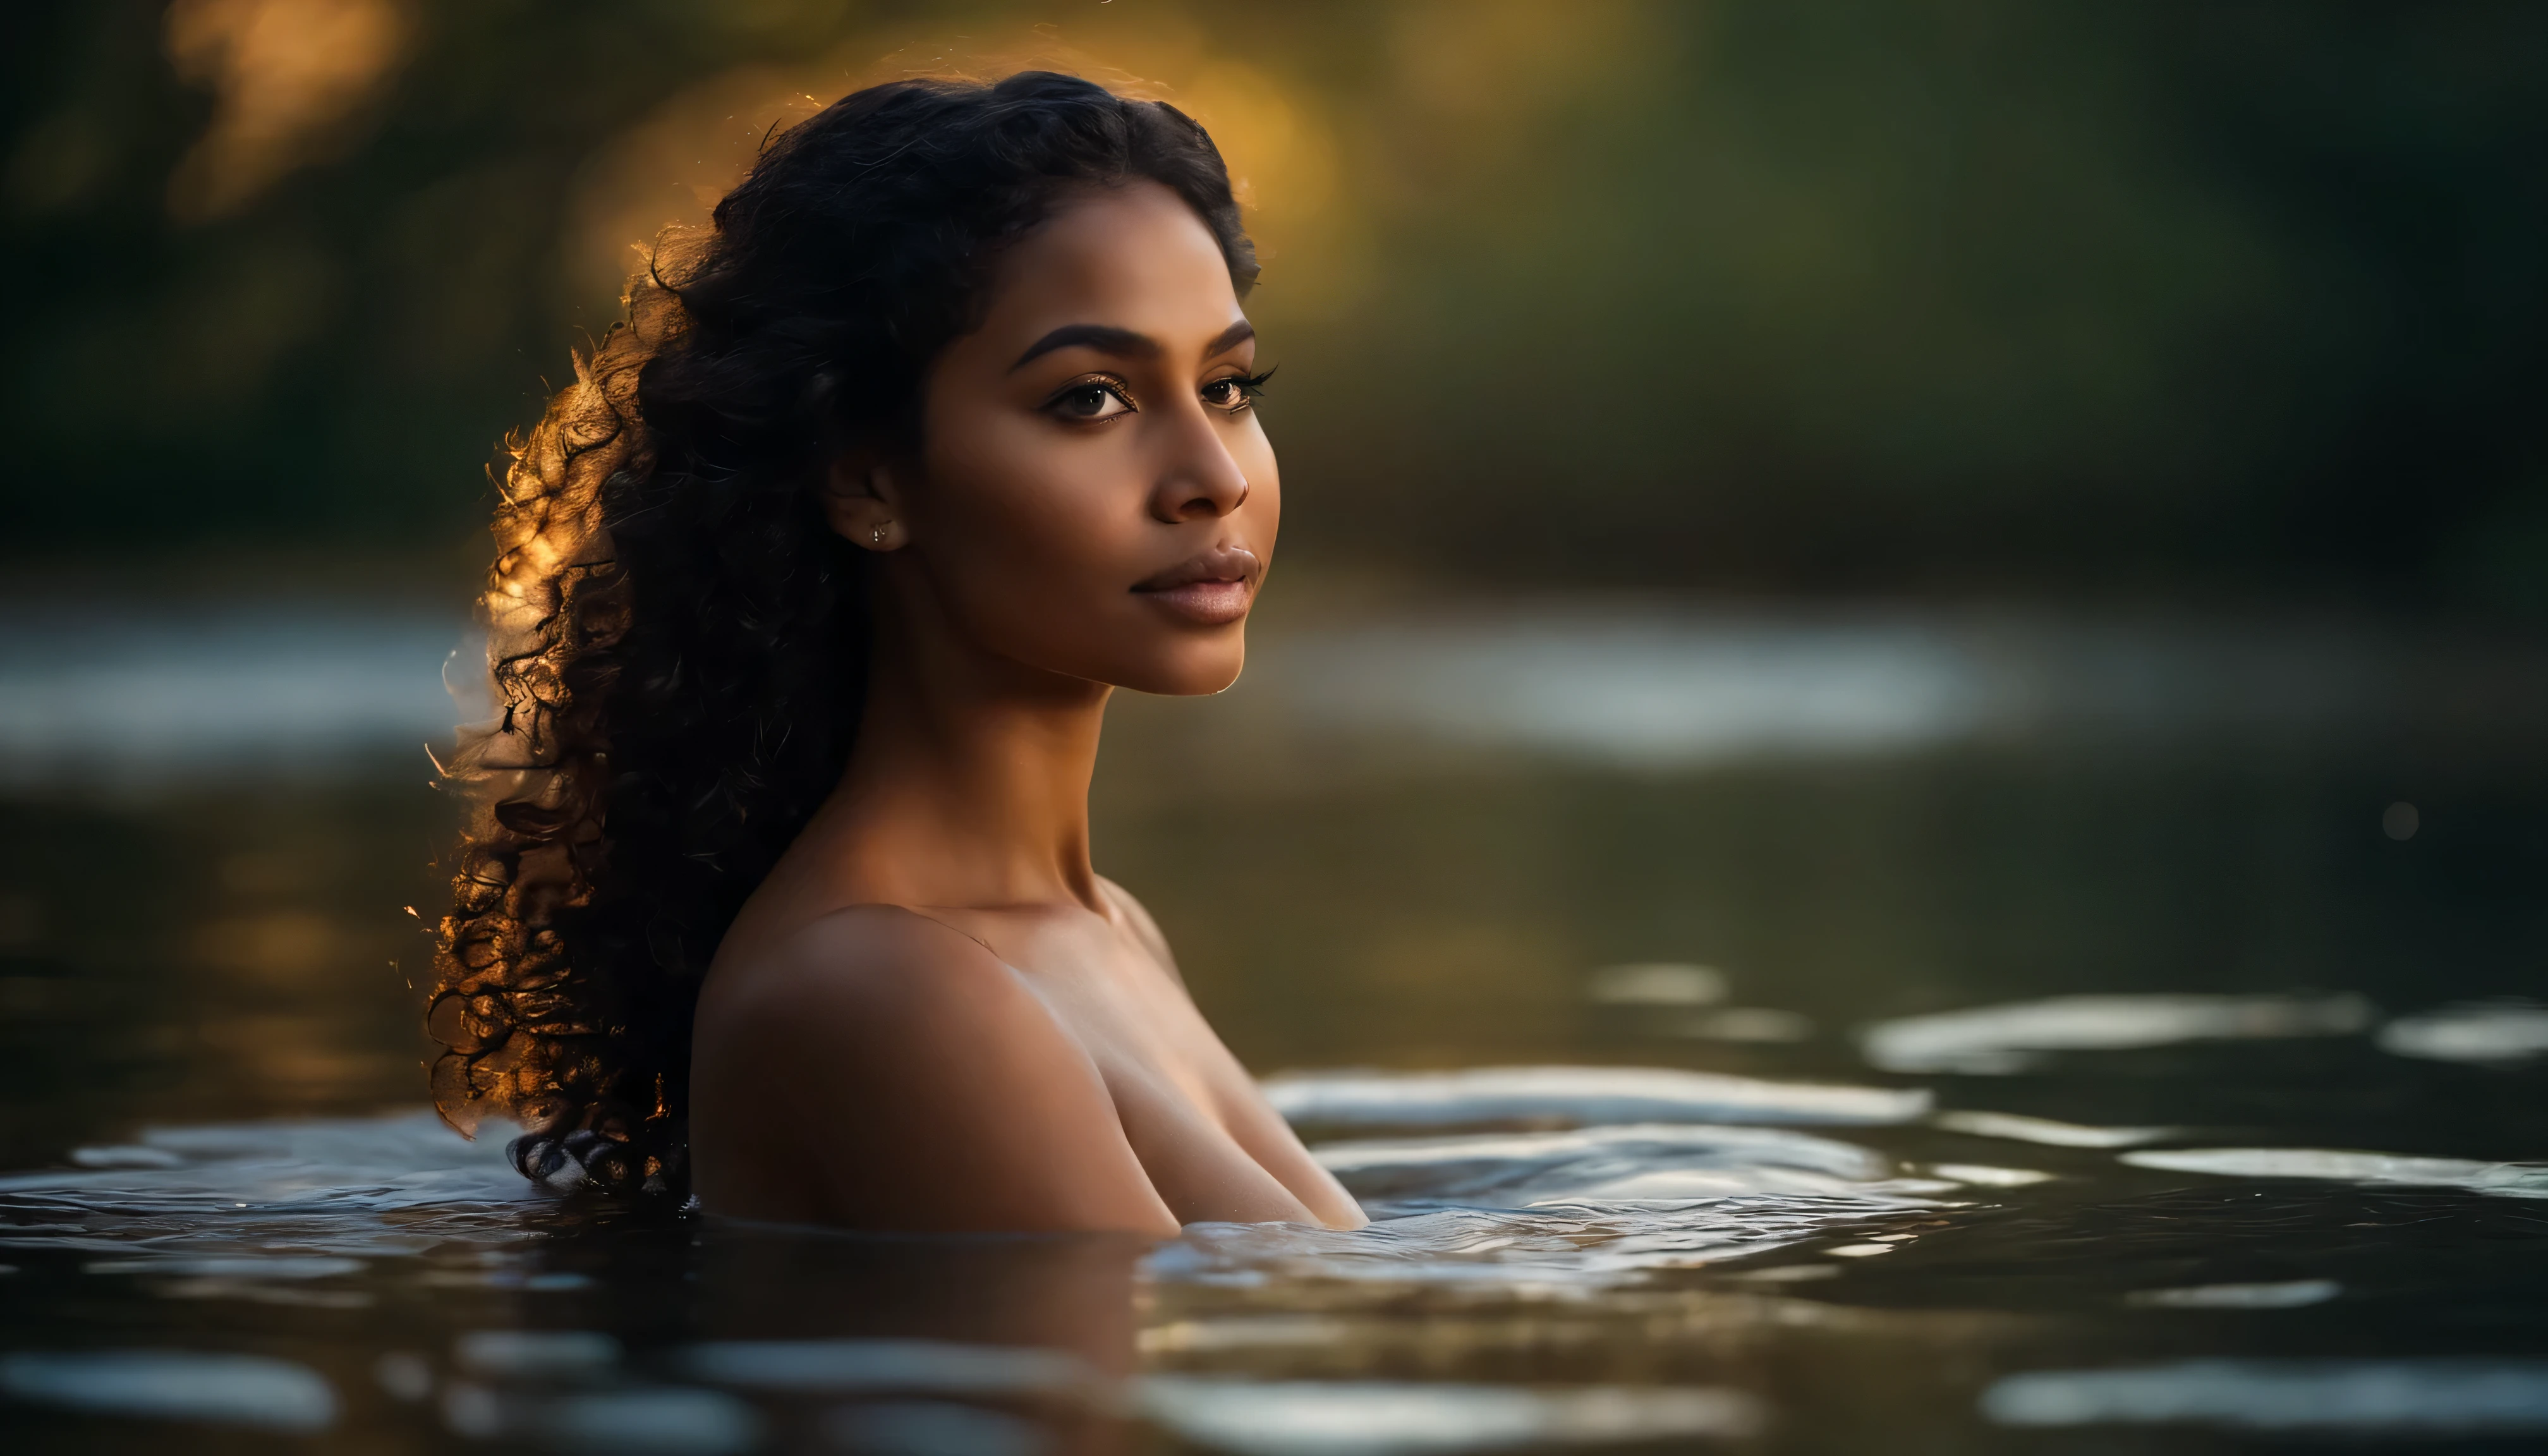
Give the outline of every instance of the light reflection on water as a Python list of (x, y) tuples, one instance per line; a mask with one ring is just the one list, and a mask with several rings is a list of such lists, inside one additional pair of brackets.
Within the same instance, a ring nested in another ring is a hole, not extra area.
[(1320, 1126), (1471, 1126), (1531, 1119), (1558, 1119), (1579, 1123), (1641, 1121), (1725, 1121), (1784, 1124), (1880, 1124), (1906, 1121), (1927, 1110), (1930, 1098), (1922, 1090), (1777, 1083), (1716, 1073), (1638, 1067), (1505, 1067), (1417, 1074), (1339, 1072), (1279, 1076), (1264, 1084), (1268, 1099), (1290, 1122)]
[[(2446, 644), (2323, 621), (2075, 620), (2031, 613), (1817, 612), (1590, 600), (1487, 611), (1399, 613), (1342, 624), (1263, 631), (1247, 677), (1228, 700), (1266, 732), (1508, 749), (1641, 769), (1686, 770), (1766, 759), (1894, 757), (1975, 742), (2053, 737), (2124, 743), (2227, 735), (2286, 744), (2437, 725), (2501, 740), (2548, 725), (2548, 656), (2523, 643)], [(68, 777), (160, 782), (222, 774), (336, 771), (365, 752), (446, 738), (455, 719), (481, 716), (489, 705), (474, 666), (484, 641), (455, 613), (280, 597), (142, 611), (117, 598), (0, 599), (0, 783), (34, 785)]]
[(183, 1419), (291, 1432), (321, 1432), (335, 1423), (339, 1405), (333, 1389), (306, 1365), (255, 1356), (147, 1350), (113, 1350), (82, 1353), (23, 1353), (0, 1355), (0, 1393), (26, 1401), (99, 1414)]
[(2122, 1370), (2049, 1372), (2012, 1377), (1989, 1390), (1983, 1407), (1992, 1419), (2012, 1426), (2073, 1426), (2114, 1422), (2140, 1424), (2210, 1424), (2254, 1431), (2342, 1433), (2356, 1436), (2432, 1437), (2548, 1433), (2548, 1361), (2499, 1362), (2462, 1360), (2280, 1362), (2220, 1360)]
[(2206, 1040), (2256, 1040), (2340, 1035), (2363, 1031), (2374, 1020), (2374, 1008), (2361, 996), (2227, 996), (2178, 994), (2130, 996), (2070, 996), (2021, 1004), (1969, 1009), (1884, 1021), (1866, 1029), (1860, 1040), (1867, 1059), (1877, 1067), (1900, 1072), (2007, 1073), (2022, 1070), (2049, 1052), (2161, 1046)]
[(2548, 1007), (2522, 1002), (2498, 1002), (2445, 1007), (2391, 1022), (2382, 1028), (2378, 1041), (2382, 1048), (2399, 1055), (2481, 1064), (2509, 1064), (2548, 1053)]
[[(205, 1421), (255, 1438), (318, 1425), (345, 1448), (1045, 1452), (1149, 1448), (1378, 1453), (1605, 1445), (1807, 1451), (2033, 1449), (2094, 1428), (2102, 1449), (2175, 1451), (2204, 1431), (2405, 1435), (2458, 1400), (2509, 1433), (2548, 1338), (2536, 963), (2548, 944), (2548, 779), (2520, 739), (2520, 673), (2480, 652), (2502, 690), (2440, 689), (2378, 640), (2244, 631), (2105, 633), (1938, 620), (1780, 621), (1664, 611), (1426, 624), (1385, 620), (1271, 634), (1245, 687), (1210, 704), (1125, 702), (1096, 802), (1102, 859), (1161, 916), (1205, 1010), (1380, 1222), (1364, 1232), (1199, 1225), (1178, 1241), (851, 1239), (550, 1199), (411, 1106), (418, 1094), (412, 970), (442, 824), (412, 745), (445, 710), (429, 680), (396, 738), (324, 709), (372, 680), (313, 671), (297, 715), (210, 712), (186, 735), (187, 694), (283, 642), (208, 615), (201, 672), (98, 702), (146, 705), (151, 733), (100, 730), (87, 758), (0, 737), (25, 792), (0, 804), (0, 1324), (11, 1450), (159, 1450)], [(72, 680), (0, 641), (0, 719), (14, 683)], [(429, 679), (447, 629), (419, 618), (399, 674)], [(2357, 1377), (2400, 1395), (2379, 1406), (2312, 1394)]]
[(2230, 1177), (2315, 1179), (2358, 1183), (2459, 1189), (2513, 1198), (2548, 1199), (2548, 1164), (2494, 1162), (2349, 1151), (2294, 1148), (2201, 1148), (2163, 1151), (2138, 1150), (2124, 1154), (2121, 1161), (2139, 1167)]
[(71, 777), (150, 782), (245, 772), (298, 776), (343, 771), (347, 759), (445, 737), (454, 717), (441, 667), (467, 635), (463, 619), (432, 610), (344, 609), (307, 601), (214, 602), (181, 612), (138, 613), (111, 602), (47, 599), (40, 604), (0, 603), (0, 783), (34, 787)]
[(1161, 1376), (1145, 1386), (1144, 1408), (1160, 1423), (1201, 1443), (1249, 1456), (1393, 1456), (1402, 1453), (1487, 1451), (1520, 1447), (1748, 1436), (1763, 1424), (1757, 1402), (1742, 1393), (1716, 1389), (1598, 1387), (1550, 1391), (1441, 1384), (1257, 1382)]

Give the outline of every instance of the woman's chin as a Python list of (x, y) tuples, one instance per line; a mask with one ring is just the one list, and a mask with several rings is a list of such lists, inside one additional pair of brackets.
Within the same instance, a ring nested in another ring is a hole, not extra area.
[(1227, 642), (1181, 644), (1182, 650), (1173, 650), (1135, 671), (1111, 678), (1118, 687), (1160, 696), (1205, 696), (1225, 691), (1239, 679), (1244, 661), (1244, 640), (1238, 625), (1233, 623), (1221, 634)]

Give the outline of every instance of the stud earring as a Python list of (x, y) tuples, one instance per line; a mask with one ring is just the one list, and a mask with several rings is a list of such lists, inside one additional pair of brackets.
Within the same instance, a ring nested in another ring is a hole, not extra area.
[(884, 543), (888, 523), (879, 523), (871, 527), (870, 536), (871, 545), (880, 546)]

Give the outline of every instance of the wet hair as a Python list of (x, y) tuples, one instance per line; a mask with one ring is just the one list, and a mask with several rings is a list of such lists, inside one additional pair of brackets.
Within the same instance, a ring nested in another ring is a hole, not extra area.
[(513, 1162), (537, 1181), (681, 1194), (686, 1187), (686, 1085), (697, 985), (732, 919), (842, 774), (861, 715), (869, 630), (861, 553), (827, 528), (817, 491), (829, 460), (852, 443), (917, 446), (923, 371), (948, 343), (978, 323), (993, 264), (1071, 191), (1147, 180), (1174, 190), (1210, 228), (1242, 295), (1257, 271), (1221, 156), (1202, 128), (1166, 103), (1132, 100), (1068, 75), (1027, 71), (996, 83), (909, 79), (855, 92), (775, 137), (699, 234), (667, 238), (626, 296), (626, 318), (584, 354), (534, 429), (514, 439), (495, 515), (496, 558), (483, 603), (496, 717), (466, 730), (445, 777), (470, 803), (425, 1021), (444, 1050), (430, 1072), (436, 1107), (466, 1133), (491, 1113), (521, 1122)]

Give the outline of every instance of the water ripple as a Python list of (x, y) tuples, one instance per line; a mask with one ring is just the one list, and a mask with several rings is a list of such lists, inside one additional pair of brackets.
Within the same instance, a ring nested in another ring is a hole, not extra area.
[(2120, 1155), (2121, 1161), (2137, 1167), (2230, 1177), (2314, 1179), (2357, 1184), (2454, 1188), (2500, 1196), (2531, 1199), (2548, 1198), (2548, 1164), (2480, 1161), (2342, 1150), (2292, 1148), (2201, 1148), (2132, 1151)]
[(1648, 1124), (1536, 1134), (1496, 1134), (1416, 1139), (1380, 1139), (1322, 1143), (1314, 1152), (1360, 1197), (1502, 1206), (1525, 1206), (1553, 1202), (1684, 1201), (1754, 1194), (1840, 1195), (1884, 1191), (1938, 1192), (1950, 1185), (1932, 1182), (1891, 1184), (1891, 1161), (1856, 1144), (1774, 1129)]
[(1525, 1066), (1402, 1073), (1360, 1070), (1286, 1073), (1267, 1079), (1263, 1089), (1279, 1113), (1296, 1123), (1337, 1127), (1476, 1127), (1508, 1124), (1716, 1123), (1872, 1125), (1909, 1122), (1928, 1112), (1931, 1094), (1924, 1090), (1780, 1082), (1717, 1073), (1647, 1067)]
[(446, 1240), (500, 1240), (521, 1236), (521, 1216), (543, 1200), (506, 1162), (500, 1127), (473, 1143), (460, 1138), (427, 1110), (374, 1118), (252, 1123), (148, 1130), (133, 1148), (84, 1149), (83, 1166), (0, 1175), (0, 1246), (47, 1246), (101, 1253), (141, 1251), (172, 1257), (260, 1256), (280, 1242), (303, 1254), (348, 1256), (414, 1253)]

